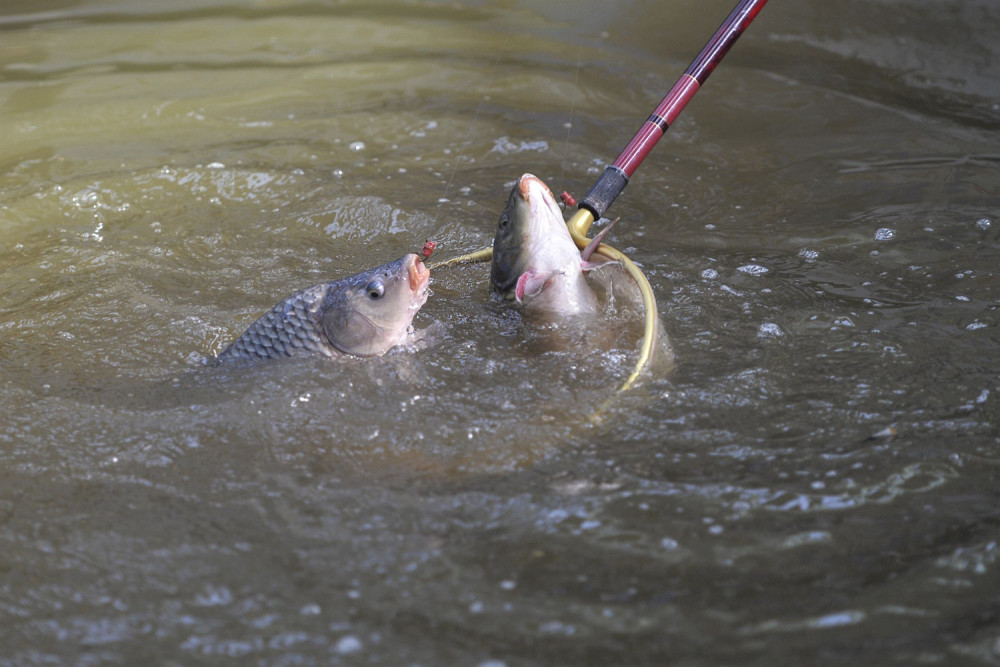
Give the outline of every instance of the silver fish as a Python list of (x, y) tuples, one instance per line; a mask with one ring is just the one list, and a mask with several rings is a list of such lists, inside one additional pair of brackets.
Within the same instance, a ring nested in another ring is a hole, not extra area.
[(596, 313), (599, 307), (597, 297), (584, 278), (583, 270), (590, 267), (571, 238), (561, 211), (551, 191), (543, 181), (529, 172), (520, 177), (510, 193), (506, 206), (501, 214), (493, 244), (491, 287), (506, 299), (516, 301), (529, 310), (559, 315)]
[(427, 299), (430, 273), (416, 254), (408, 254), (400, 259), (337, 281), (321, 283), (297, 292), (279, 303), (249, 326), (247, 330), (216, 357), (222, 361), (241, 359), (253, 360), (312, 355), (330, 357), (349, 355), (365, 357), (381, 355), (405, 340), (414, 316)]

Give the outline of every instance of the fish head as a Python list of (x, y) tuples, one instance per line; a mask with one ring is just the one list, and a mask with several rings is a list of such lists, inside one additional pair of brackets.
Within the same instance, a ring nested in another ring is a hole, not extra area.
[(525, 272), (546, 269), (545, 264), (550, 263), (548, 255), (555, 248), (577, 252), (568, 231), (561, 211), (552, 192), (542, 180), (528, 172), (518, 179), (511, 192), (499, 220), (493, 243), (491, 282), (493, 289), (508, 299), (514, 299), (517, 281)]
[(326, 300), (322, 321), (324, 332), (333, 346), (342, 352), (356, 356), (376, 356), (403, 342), (416, 313), (427, 300), (430, 272), (417, 254), (408, 254), (400, 259), (358, 274), (342, 281)]

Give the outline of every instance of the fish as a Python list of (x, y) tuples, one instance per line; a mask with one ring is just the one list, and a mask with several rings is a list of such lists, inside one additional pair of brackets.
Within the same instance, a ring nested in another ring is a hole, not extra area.
[(528, 311), (560, 316), (595, 314), (599, 309), (598, 298), (587, 282), (583, 272), (598, 266), (588, 261), (591, 254), (600, 242), (599, 237), (581, 253), (571, 237), (562, 213), (551, 190), (542, 180), (530, 173), (525, 173), (517, 181), (511, 191), (499, 219), (492, 247), (491, 288), (506, 300), (519, 303)]
[(417, 254), (410, 253), (399, 259), (340, 280), (320, 283), (296, 292), (276, 305), (254, 322), (215, 358), (221, 362), (311, 356), (333, 358), (345, 356), (368, 357), (379, 356), (405, 341), (416, 313), (426, 302), (429, 292), (430, 272)]

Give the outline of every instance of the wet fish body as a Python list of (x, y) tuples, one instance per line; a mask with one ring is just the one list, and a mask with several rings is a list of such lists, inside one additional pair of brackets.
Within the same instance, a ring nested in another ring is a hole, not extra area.
[(501, 214), (493, 244), (491, 275), (491, 288), (505, 298), (522, 304), (526, 310), (561, 315), (596, 313), (599, 307), (597, 297), (586, 281), (583, 270), (589, 266), (582, 258), (579, 250), (570, 235), (561, 211), (552, 192), (542, 180), (526, 172), (517, 181)]
[(269, 359), (285, 357), (311, 356), (336, 357), (347, 355), (367, 357), (381, 355), (405, 340), (414, 316), (427, 299), (430, 273), (416, 254), (408, 254), (400, 259), (337, 281), (320, 283), (297, 292), (280, 302), (254, 322), (234, 341), (217, 356), (219, 361)]

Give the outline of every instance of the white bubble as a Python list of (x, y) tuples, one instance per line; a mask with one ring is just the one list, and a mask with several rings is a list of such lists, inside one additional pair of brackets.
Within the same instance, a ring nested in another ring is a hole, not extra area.
[(983, 230), (989, 229), (992, 223), (991, 219), (985, 218), (980, 218), (976, 223), (977, 227)]
[(362, 647), (361, 641), (356, 637), (352, 635), (347, 635), (338, 640), (335, 649), (338, 654), (351, 654), (360, 651)]
[(737, 270), (743, 273), (754, 275), (762, 275), (770, 271), (765, 267), (758, 264), (749, 264), (740, 267), (739, 266)]
[(363, 141), (355, 141), (349, 144), (349, 149), (355, 152), (359, 152), (365, 149), (367, 147)]
[(785, 335), (782, 329), (777, 324), (766, 322), (761, 324), (758, 330), (758, 336), (762, 338), (773, 338), (780, 337)]
[(892, 240), (896, 234), (895, 230), (888, 228), (880, 228), (875, 232), (874, 239), (878, 241), (885, 241)]

